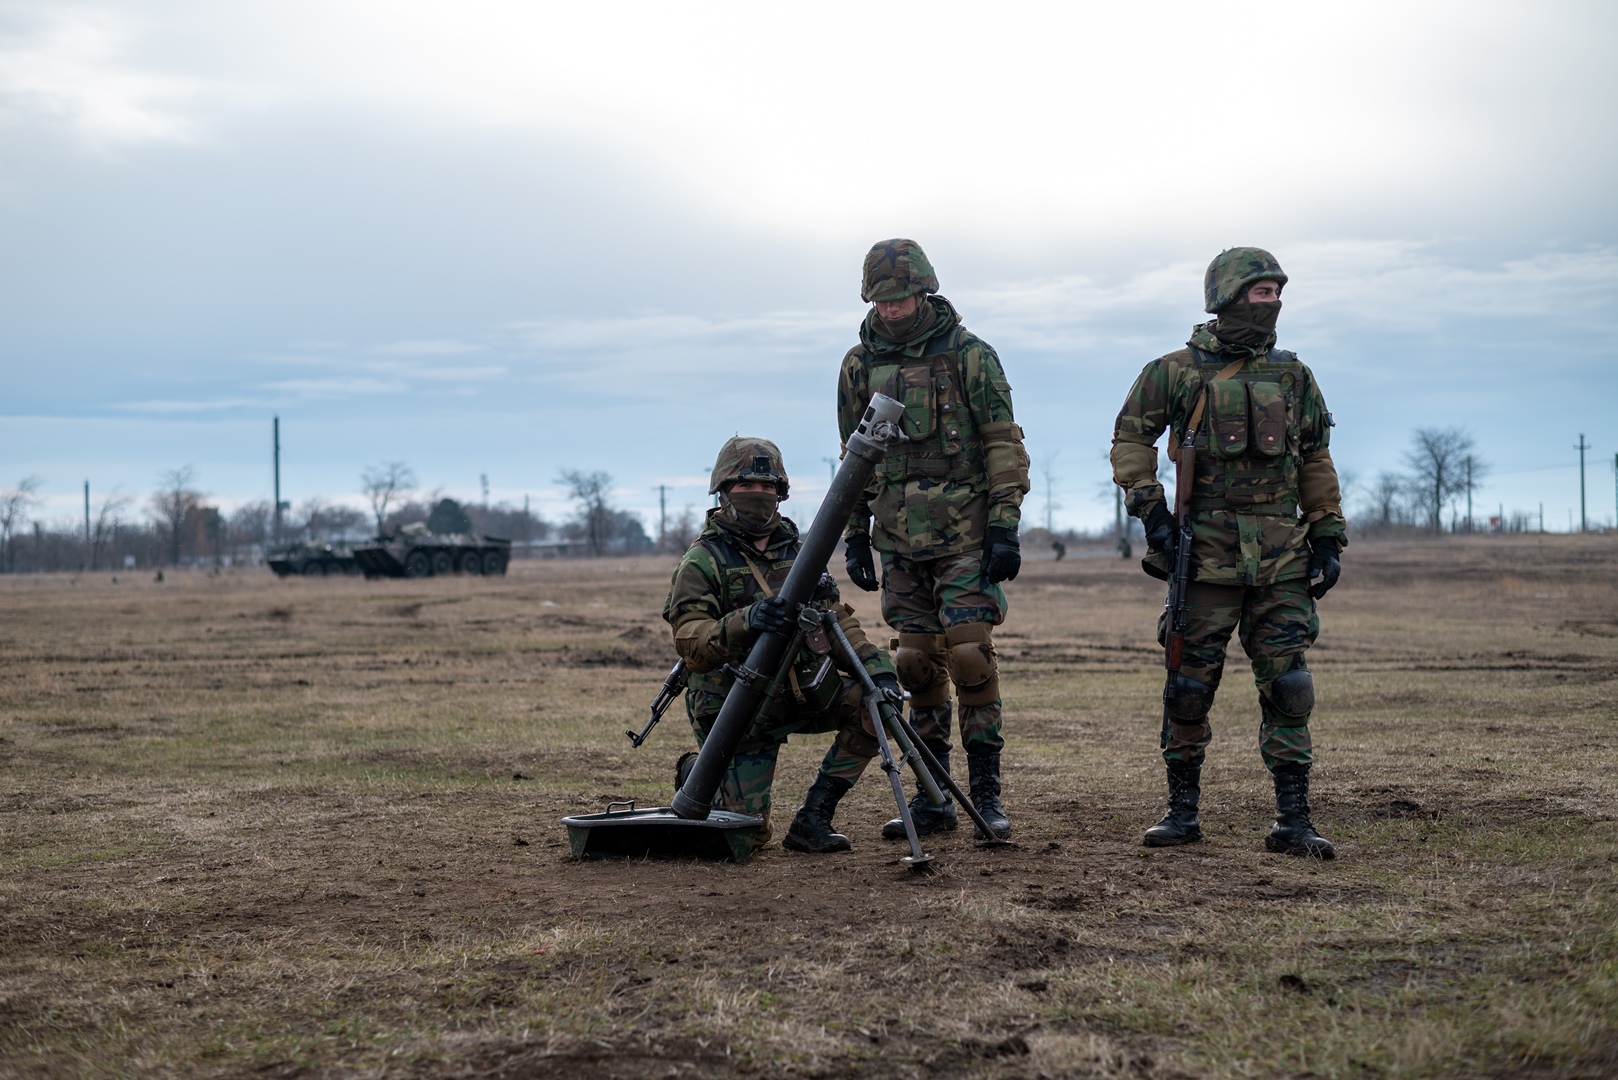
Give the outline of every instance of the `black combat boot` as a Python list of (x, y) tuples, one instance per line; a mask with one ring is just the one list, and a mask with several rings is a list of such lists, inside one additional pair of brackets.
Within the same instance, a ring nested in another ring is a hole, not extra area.
[(687, 751), (681, 755), (676, 764), (675, 777), (675, 788), (676, 792), (682, 789), (694, 768), (699, 755), (698, 751)]
[(1168, 788), (1168, 811), (1160, 821), (1145, 832), (1143, 846), (1154, 847), (1176, 846), (1200, 841), (1202, 837), (1198, 812), (1200, 797), (1200, 767), (1172, 761), (1166, 765)]
[[(967, 752), (970, 783), (969, 793), (974, 806), (989, 825), (995, 838), (1008, 839), (1011, 834), (1011, 825), (1001, 805), (1000, 750), (969, 748)], [(988, 839), (975, 823), (974, 832), (978, 839)]]
[(1268, 851), (1300, 856), (1310, 856), (1329, 860), (1335, 857), (1334, 845), (1317, 833), (1311, 821), (1308, 799), (1309, 765), (1287, 765), (1277, 768), (1273, 775), (1277, 807), (1277, 818), (1265, 842)]
[[(945, 801), (942, 806), (934, 806), (918, 782), (917, 790), (909, 805), (910, 814), (918, 837), (940, 831), (954, 831), (957, 827), (956, 808), (949, 790), (940, 778), (939, 786), (943, 793)], [(903, 819), (897, 817), (885, 823), (881, 831), (884, 839), (897, 840), (907, 839)], [(934, 753), (945, 775), (949, 769), (949, 750)]]
[(782, 842), (782, 846), (790, 850), (808, 853), (828, 853), (850, 851), (852, 846), (848, 836), (832, 831), (831, 824), (837, 804), (852, 787), (852, 781), (820, 773), (807, 793), (803, 804), (796, 813)]

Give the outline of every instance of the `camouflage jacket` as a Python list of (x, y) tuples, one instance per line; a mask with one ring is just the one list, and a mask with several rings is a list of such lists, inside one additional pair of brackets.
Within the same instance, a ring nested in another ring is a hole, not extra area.
[(965, 329), (953, 307), (941, 296), (928, 296), (938, 313), (931, 334), (906, 346), (893, 345), (876, 334), (874, 308), (860, 328), (860, 343), (847, 353), (842, 363), (838, 390), (839, 427), (845, 446), (875, 391), (884, 393), (905, 404), (904, 429), (911, 441), (890, 452), (852, 514), (844, 538), (870, 537), (875, 550), (928, 560), (983, 548), (988, 526), (1018, 527), (1022, 498), (1029, 489), (1029, 459), (1023, 447), (1023, 432), (1013, 419), (1011, 390), (994, 349)]
[[(676, 650), (693, 671), (687, 691), (696, 714), (716, 713), (733, 680), (723, 669), (725, 664), (745, 659), (757, 635), (746, 626), (745, 608), (765, 596), (753, 569), (763, 576), (773, 594), (781, 588), (800, 548), (799, 532), (792, 520), (783, 517), (763, 551), (754, 547), (751, 539), (728, 529), (716, 509), (709, 511), (704, 530), (677, 564), (662, 615), (671, 627)], [(812, 604), (824, 610), (838, 610), (839, 622), (867, 671), (874, 675), (896, 673), (888, 655), (868, 640), (849, 606), (840, 604), (834, 585), (816, 594)], [(825, 660), (806, 645), (794, 660), (794, 675), (773, 714), (780, 714), (790, 703), (824, 708), (825, 702), (805, 701), (802, 691)]]
[[(1307, 540), (1331, 536), (1346, 546), (1346, 529), (1336, 471), (1328, 449), (1333, 422), (1311, 371), (1286, 350), (1257, 351), (1226, 345), (1211, 333), (1212, 322), (1196, 326), (1187, 347), (1150, 362), (1138, 377), (1116, 421), (1111, 455), (1115, 481), (1125, 490), (1128, 512), (1144, 521), (1154, 505), (1165, 504), (1165, 491), (1157, 476), (1156, 440), (1171, 428), (1171, 448), (1178, 447), (1197, 400), (1206, 387), (1206, 402), (1195, 438), (1196, 460), (1191, 506), (1194, 534), (1192, 577), (1213, 583), (1259, 585), (1307, 576)], [(1161, 554), (1150, 554), (1142, 565), (1152, 574), (1165, 577), (1168, 565)], [(1246, 361), (1229, 379), (1215, 381), (1213, 376), (1238, 358)]]

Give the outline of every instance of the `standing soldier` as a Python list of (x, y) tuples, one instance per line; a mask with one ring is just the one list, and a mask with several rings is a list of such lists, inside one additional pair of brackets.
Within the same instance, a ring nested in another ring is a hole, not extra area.
[[(703, 531), (676, 566), (663, 614), (672, 630), (676, 650), (692, 671), (686, 694), (688, 715), (700, 747), (716, 720), (733, 681), (728, 665), (743, 662), (759, 633), (783, 630), (793, 617), (778, 594), (801, 547), (796, 525), (778, 513), (778, 504), (788, 496), (789, 482), (778, 447), (767, 439), (736, 437), (724, 443), (711, 475), (710, 494), (719, 494), (720, 506), (709, 511)], [(771, 791), (778, 753), (791, 733), (837, 732), (814, 780), (782, 843), (795, 851), (821, 853), (850, 850), (849, 838), (830, 829), (835, 808), (877, 752), (876, 740), (866, 728), (862, 686), (852, 678), (840, 677), (823, 633), (808, 638), (775, 696), (765, 702), (723, 776), (717, 801), (721, 808), (765, 818), (754, 845), (762, 848), (770, 838)], [(868, 641), (849, 607), (841, 606), (831, 577), (824, 574), (813, 604), (823, 610), (840, 609), (839, 622), (862, 663), (878, 685), (897, 695), (900, 687), (888, 655)], [(675, 784), (681, 787), (695, 753), (682, 757)]]
[(1194, 427), (1195, 477), (1176, 477), (1176, 484), (1192, 483), (1189, 511), (1194, 531), (1183, 663), (1169, 707), (1165, 758), (1169, 812), (1145, 833), (1146, 846), (1170, 846), (1199, 841), (1200, 772), (1212, 733), (1208, 718), (1231, 634), (1238, 629), (1260, 694), (1260, 753), (1273, 778), (1278, 815), (1265, 844), (1270, 851), (1332, 859), (1335, 850), (1311, 823), (1308, 795), (1312, 745), (1308, 721), (1316, 697), (1304, 655), (1319, 633), (1316, 602), (1337, 582), (1346, 534), (1338, 478), (1328, 448), (1332, 420), (1312, 373), (1293, 353), (1272, 348), (1286, 275), (1272, 255), (1260, 248), (1240, 247), (1222, 252), (1205, 274), (1206, 311), (1218, 317), (1195, 327), (1187, 347), (1153, 361), (1140, 373), (1117, 419), (1111, 454), (1115, 480), (1125, 491), (1129, 512), (1143, 521), (1150, 553), (1142, 567), (1161, 579), (1172, 565), (1179, 533), (1157, 477), (1155, 441), (1168, 429), (1176, 447)]
[[(1016, 578), (1020, 565), (1018, 530), (1021, 500), (1030, 487), (1022, 429), (1014, 422), (1010, 388), (994, 349), (964, 328), (952, 304), (937, 294), (938, 280), (921, 247), (909, 239), (892, 239), (875, 244), (864, 260), (861, 298), (873, 305), (841, 367), (838, 396), (840, 430), (846, 443), (875, 392), (903, 402), (906, 442), (889, 453), (853, 514), (844, 536), (849, 579), (866, 592), (879, 588), (872, 551), (882, 552), (881, 602), (884, 619), (898, 632), (895, 659), (900, 681), (912, 694), (912, 723), (946, 771), (949, 765), (951, 722), (950, 683), (960, 704), (960, 736), (968, 758), (971, 799), (999, 838), (1012, 831), (1000, 801), (1001, 698), (991, 629), (1005, 620), (1007, 601), (999, 582)], [(957, 828), (954, 802), (935, 808), (918, 788), (910, 808), (918, 834)], [(895, 818), (883, 827), (884, 838), (904, 839), (903, 822)]]

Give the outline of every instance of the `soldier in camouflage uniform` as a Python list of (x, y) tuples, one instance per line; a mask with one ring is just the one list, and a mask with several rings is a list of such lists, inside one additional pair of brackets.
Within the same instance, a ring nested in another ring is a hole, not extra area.
[[(788, 496), (789, 481), (777, 446), (766, 439), (737, 437), (725, 442), (712, 473), (710, 493), (720, 495), (720, 506), (709, 511), (703, 531), (676, 566), (663, 614), (672, 629), (676, 650), (693, 671), (685, 697), (688, 715), (700, 747), (716, 719), (734, 680), (723, 666), (745, 659), (759, 633), (792, 628), (795, 618), (778, 595), (801, 545), (796, 525), (778, 513), (778, 504)], [(850, 850), (849, 838), (830, 829), (836, 806), (878, 751), (874, 736), (867, 728), (861, 685), (852, 677), (838, 674), (843, 658), (832, 656), (824, 632), (810, 636), (744, 736), (724, 776), (716, 799), (719, 807), (766, 819), (754, 845), (761, 847), (770, 839), (771, 790), (779, 749), (793, 733), (837, 732), (815, 778), (782, 843), (791, 850), (819, 853)], [(833, 580), (826, 574), (813, 602), (817, 608), (839, 611), (839, 622), (863, 664), (878, 685), (898, 696), (899, 683), (888, 655), (868, 641), (849, 607), (840, 604)], [(677, 783), (683, 783), (693, 754), (688, 754), (677, 771)]]
[[(882, 554), (882, 616), (898, 633), (895, 658), (900, 680), (912, 694), (912, 723), (946, 770), (949, 762), (952, 682), (960, 705), (960, 735), (968, 758), (971, 799), (1000, 838), (1012, 831), (1001, 804), (1002, 707), (992, 631), (1006, 617), (1007, 601), (999, 582), (1015, 578), (1021, 563), (1018, 536), (1021, 500), (1029, 489), (1028, 459), (1012, 409), (1011, 390), (994, 349), (963, 327), (919, 244), (894, 238), (874, 245), (864, 261), (861, 298), (873, 305), (841, 367), (838, 394), (839, 427), (846, 444), (874, 393), (883, 393), (904, 403), (903, 431), (910, 441), (890, 451), (852, 515), (844, 536), (850, 581), (866, 591), (878, 589), (872, 549)], [(918, 788), (910, 809), (919, 834), (957, 827), (954, 802), (935, 808)], [(883, 826), (884, 837), (903, 839), (903, 822), (896, 818)]]
[(1308, 724), (1315, 694), (1304, 656), (1320, 630), (1316, 602), (1337, 582), (1346, 534), (1338, 478), (1328, 449), (1332, 420), (1311, 370), (1289, 352), (1273, 348), (1281, 291), (1288, 278), (1270, 253), (1246, 246), (1225, 251), (1212, 262), (1205, 275), (1206, 310), (1217, 318), (1194, 328), (1188, 346), (1149, 363), (1135, 383), (1116, 421), (1111, 457), (1115, 480), (1124, 490), (1129, 511), (1144, 522), (1150, 553), (1142, 566), (1161, 579), (1172, 565), (1178, 536), (1157, 472), (1156, 441), (1168, 430), (1176, 448), (1204, 398), (1195, 432), (1196, 463), (1190, 507), (1194, 532), (1184, 656), (1163, 754), (1167, 773), (1169, 812), (1144, 835), (1146, 846), (1171, 846), (1200, 840), (1200, 772), (1212, 734), (1208, 716), (1234, 630), (1250, 660), (1261, 704), (1260, 752), (1274, 782), (1278, 816), (1265, 844), (1270, 851), (1332, 858), (1333, 846), (1315, 831), (1307, 801), (1313, 748)]

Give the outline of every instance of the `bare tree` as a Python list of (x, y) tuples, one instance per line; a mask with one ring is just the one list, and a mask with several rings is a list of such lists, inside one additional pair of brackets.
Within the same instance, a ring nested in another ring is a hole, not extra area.
[(667, 543), (670, 549), (681, 554), (690, 547), (701, 529), (702, 521), (691, 504), (687, 504), (669, 524), (667, 531)]
[(1044, 456), (1041, 460), (1040, 471), (1044, 484), (1045, 518), (1045, 527), (1047, 532), (1053, 532), (1053, 516), (1054, 510), (1060, 508), (1062, 504), (1054, 499), (1054, 486), (1056, 482), (1056, 477), (1054, 471), (1054, 462), (1060, 451), (1055, 451)]
[(37, 501), (37, 492), (43, 482), (38, 476), (22, 478), (14, 488), (0, 492), (0, 553), (4, 558), (4, 563), (9, 573), (15, 569), (15, 534), (29, 510)]
[(382, 535), (389, 505), (397, 498), (401, 498), (416, 487), (417, 481), (413, 471), (402, 462), (395, 461), (366, 469), (362, 476), (362, 490), (370, 504), (376, 523), (378, 535)]
[(202, 494), (191, 487), (194, 480), (194, 470), (190, 465), (165, 472), (161, 480), (162, 488), (151, 497), (150, 505), (161, 527), (166, 530), (169, 543), (170, 565), (178, 566), (187, 523), (199, 506)]
[(101, 553), (107, 546), (114, 531), (119, 526), (121, 512), (126, 509), (132, 500), (129, 496), (122, 494), (118, 487), (114, 487), (103, 498), (94, 519), (90, 560), (90, 570), (95, 571)]
[(1400, 503), (1406, 492), (1408, 483), (1405, 477), (1395, 473), (1385, 471), (1378, 474), (1377, 478), (1368, 495), (1376, 522), (1380, 526), (1392, 526), (1400, 514)]
[(1453, 498), (1466, 490), (1463, 461), (1473, 450), (1472, 438), (1461, 428), (1438, 429), (1424, 428), (1414, 432), (1412, 446), (1406, 457), (1411, 473), (1413, 494), (1435, 532), (1442, 530), (1442, 511)]
[(569, 497), (578, 504), (577, 522), (582, 528), (591, 556), (599, 556), (604, 552), (609, 535), (611, 509), (607, 502), (607, 494), (613, 481), (609, 473), (599, 471), (587, 473), (579, 470), (564, 470), (557, 479), (569, 488)]

